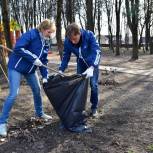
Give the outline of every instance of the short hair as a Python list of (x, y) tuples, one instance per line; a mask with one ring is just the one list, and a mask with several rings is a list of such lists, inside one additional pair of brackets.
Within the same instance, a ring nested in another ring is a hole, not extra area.
[(38, 26), (37, 29), (40, 31), (44, 30), (51, 29), (54, 31), (56, 31), (56, 27), (54, 22), (48, 19), (43, 20)]
[(71, 24), (67, 26), (66, 31), (66, 37), (71, 38), (72, 35), (78, 35), (79, 34), (80, 36), (81, 32), (80, 31), (80, 27), (75, 23), (71, 23)]

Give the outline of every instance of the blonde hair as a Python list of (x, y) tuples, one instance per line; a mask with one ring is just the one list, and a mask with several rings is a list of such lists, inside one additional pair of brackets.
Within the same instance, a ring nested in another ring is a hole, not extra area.
[(56, 27), (54, 22), (48, 19), (43, 20), (38, 26), (37, 29), (41, 32), (43, 30), (52, 29), (50, 30), (56, 31)]

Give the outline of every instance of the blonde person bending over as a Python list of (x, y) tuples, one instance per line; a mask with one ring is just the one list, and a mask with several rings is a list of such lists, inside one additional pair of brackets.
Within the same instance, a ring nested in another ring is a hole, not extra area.
[(28, 31), (21, 36), (18, 41), (17, 41), (12, 53), (9, 58), (8, 66), (9, 90), (9, 94), (4, 103), (0, 117), (0, 135), (2, 136), (6, 136), (7, 134), (7, 122), (12, 107), (19, 92), (19, 89), (22, 75), (25, 77), (30, 87), (31, 87), (34, 99), (35, 115), (43, 119), (48, 120), (52, 118), (51, 116), (47, 115), (43, 112), (42, 105), (42, 98), (41, 93), (40, 84), (36, 70), (39, 67), (40, 72), (43, 79), (43, 82), (47, 82), (48, 73), (47, 69), (42, 66), (42, 64), (47, 65), (48, 61), (47, 59), (48, 51), (49, 47), (48, 40), (50, 37), (56, 30), (55, 24), (51, 21), (46, 19), (40, 23), (38, 27), (29, 31)]

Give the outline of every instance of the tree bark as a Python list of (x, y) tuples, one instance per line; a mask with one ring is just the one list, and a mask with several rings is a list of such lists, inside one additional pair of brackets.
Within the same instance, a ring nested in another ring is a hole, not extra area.
[(121, 6), (122, 0), (117, 1), (119, 0), (115, 0), (115, 5), (116, 19), (116, 56), (119, 56), (120, 54), (120, 41), (121, 43), (120, 34), (120, 16)]
[(139, 30), (135, 29), (135, 32), (134, 30), (132, 34), (133, 40), (133, 46), (132, 59), (130, 60), (134, 60), (138, 59), (138, 32), (137, 31)]
[(101, 18), (102, 14), (101, 7), (101, 1), (99, 0), (98, 3), (98, 12), (97, 16), (98, 14), (97, 21), (98, 26), (97, 24), (98, 30), (98, 41), (100, 45), (101, 39)]
[(56, 37), (58, 49), (60, 57), (61, 61), (62, 60), (63, 52), (63, 44), (62, 40), (61, 36), (62, 38), (61, 34), (62, 24), (61, 26), (62, 14), (62, 10), (63, 0), (57, 0), (57, 10), (56, 25), (57, 28), (56, 33)]
[(67, 0), (66, 3), (66, 13), (67, 25), (73, 22), (75, 22), (74, 8), (74, 0)]
[(34, 24), (33, 22), (35, 28), (37, 24), (36, 21), (36, 6), (37, 8), (36, 4), (36, 0), (34, 0), (33, 3), (33, 9), (34, 7), (33, 12), (33, 20)]
[(139, 11), (139, 0), (125, 0), (125, 3), (127, 15), (127, 22), (132, 34), (133, 42), (133, 50), (131, 60), (135, 60), (138, 59), (138, 19), (139, 15), (138, 17)]
[(90, 30), (94, 32), (94, 23), (93, 10), (93, 0), (86, 0), (86, 6), (87, 10), (86, 8), (87, 23), (86, 27), (89, 31)]
[(12, 48), (11, 40), (10, 31), (10, 26), (9, 22), (10, 24), (9, 13), (9, 8), (8, 4), (9, 4), (8, 0), (3, 0), (3, 2), (1, 4), (2, 11), (2, 15), (3, 19), (1, 20), (3, 20), (4, 30), (5, 38), (7, 46), (7, 47)]
[(109, 40), (109, 49), (114, 53), (113, 39), (112, 26), (112, 20), (113, 12), (112, 14), (113, 10), (113, 6), (114, 0), (111, 1), (111, 0), (110, 1), (106, 0), (105, 0), (105, 4), (107, 16), (108, 20), (107, 18), (108, 26)]

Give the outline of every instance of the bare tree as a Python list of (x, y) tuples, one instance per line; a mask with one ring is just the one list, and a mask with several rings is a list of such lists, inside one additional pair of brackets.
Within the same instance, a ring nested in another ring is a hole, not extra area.
[(132, 34), (133, 42), (133, 49), (132, 56), (131, 60), (135, 60), (138, 59), (138, 28), (139, 12), (139, 0), (125, 0), (125, 3), (127, 15), (127, 22)]
[(56, 0), (41, 0), (43, 1), (35, 0), (30, 0), (32, 1), (24, 0), (19, 0), (21, 1), (15, 0), (9, 0), (10, 2), (11, 13), (11, 17), (17, 21), (20, 25), (25, 27), (26, 31), (27, 30), (30, 28), (37, 27), (35, 26), (43, 20), (41, 19), (48, 18), (55, 18), (56, 14)]
[(93, 4), (93, 0), (86, 0), (86, 8), (87, 22), (86, 28), (89, 30), (90, 30), (94, 32), (94, 22), (93, 9), (94, 9)]
[[(143, 37), (143, 32), (145, 27), (145, 20), (144, 20), (144, 15), (142, 14), (140, 15), (140, 17), (139, 17), (139, 36), (140, 38), (139, 38), (139, 43), (138, 42), (139, 50), (141, 47), (142, 46), (142, 41), (144, 40), (142, 38)], [(144, 49), (144, 47), (143, 48)], [(143, 12), (142, 12), (143, 13)], [(144, 50), (145, 51), (145, 50)]]
[(153, 5), (153, 1), (151, 0), (147, 0), (145, 1), (144, 2), (144, 6), (145, 20), (145, 47), (146, 51), (149, 51), (150, 35), (151, 23), (151, 16), (153, 12), (153, 7), (152, 9)]
[(75, 15), (74, 10), (75, 12), (74, 8), (75, 10), (75, 0), (66, 0), (66, 10), (65, 14), (66, 12), (67, 25), (73, 22), (75, 22)]
[(110, 50), (114, 52), (113, 41), (112, 25), (112, 21), (113, 13), (114, 0), (104, 0), (106, 11), (107, 16), (108, 20), (107, 18), (108, 26), (109, 38)]
[(115, 0), (115, 6), (116, 20), (116, 56), (120, 55), (120, 41), (121, 43), (120, 34), (120, 20), (121, 8), (122, 0)]
[(98, 0), (98, 3), (97, 8), (98, 6), (97, 11), (98, 9), (97, 14), (97, 22), (98, 36), (98, 41), (100, 45), (101, 34), (102, 24), (102, 22), (101, 24), (102, 20), (102, 6), (103, 2), (102, 4), (101, 0)]
[(61, 36), (61, 32), (62, 26), (61, 24), (62, 20), (62, 12), (63, 6), (62, 8), (63, 2), (63, 0), (57, 0), (57, 10), (56, 25), (57, 29), (56, 32), (56, 36), (57, 44), (60, 56), (60, 57), (62, 61), (62, 54), (63, 48), (63, 44)]
[(33, 23), (35, 28), (37, 24), (37, 22), (36, 19), (37, 21), (36, 17), (36, 13), (37, 9), (36, 11), (37, 7), (37, 0), (33, 0)]
[(9, 15), (9, 4), (8, 0), (3, 0), (3, 2), (1, 4), (2, 14), (2, 18), (4, 27), (4, 31), (6, 43), (9, 48), (12, 48), (11, 40), (10, 33), (10, 26), (9, 22), (10, 24)]
[(81, 27), (84, 28), (84, 24), (83, 24), (84, 22), (86, 26), (87, 24), (86, 14), (81, 10), (85, 10), (85, 12), (86, 12), (86, 5), (85, 5), (84, 1), (76, 0), (76, 13), (78, 16), (80, 23)]

